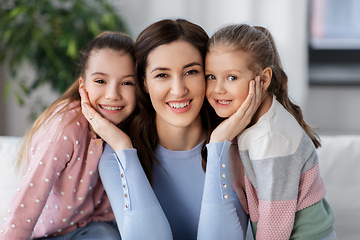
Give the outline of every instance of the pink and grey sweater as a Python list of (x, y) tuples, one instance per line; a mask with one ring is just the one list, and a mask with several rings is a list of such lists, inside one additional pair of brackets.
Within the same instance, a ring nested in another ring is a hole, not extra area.
[(273, 97), (272, 105), (268, 112), (262, 116), (256, 124), (246, 130), (238, 136), (238, 147), (245, 171), (245, 185), (253, 231), (257, 239), (287, 239), (300, 237), (296, 239), (320, 239), (333, 232), (334, 213), (324, 198), (326, 190), (319, 173), (319, 166), (317, 154), (311, 140), (291, 114)]
[[(79, 102), (71, 103), (72, 110), (62, 113), (50, 121), (37, 131), (33, 139), (28, 155), (28, 164), (25, 175), (8, 209), (0, 230), (0, 240), (38, 238), (42, 237), (62, 235), (93, 221), (110, 221), (115, 218), (111, 210), (109, 201), (105, 193), (99, 177), (97, 166), (103, 149), (103, 141), (89, 130), (87, 121), (82, 114)], [(70, 122), (75, 117), (74, 121)]]

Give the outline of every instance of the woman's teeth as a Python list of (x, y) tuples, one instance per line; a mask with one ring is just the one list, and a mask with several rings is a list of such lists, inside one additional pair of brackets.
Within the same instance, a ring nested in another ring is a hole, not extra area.
[(183, 108), (189, 105), (190, 101), (186, 102), (178, 103), (167, 103), (171, 106), (170, 107), (178, 109)]
[(120, 110), (124, 107), (111, 107), (99, 105), (101, 106), (99, 107), (105, 110), (108, 110), (113, 111)]

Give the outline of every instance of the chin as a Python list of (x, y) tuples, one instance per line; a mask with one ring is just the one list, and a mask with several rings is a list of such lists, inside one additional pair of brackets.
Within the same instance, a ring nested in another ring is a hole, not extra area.
[(216, 111), (216, 113), (219, 117), (223, 118), (227, 118), (231, 116), (232, 114), (221, 112)]

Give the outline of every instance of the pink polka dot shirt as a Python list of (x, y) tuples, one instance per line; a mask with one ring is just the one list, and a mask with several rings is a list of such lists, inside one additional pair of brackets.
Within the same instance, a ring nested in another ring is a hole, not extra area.
[(103, 141), (89, 130), (87, 121), (82, 114), (79, 102), (71, 103), (70, 110), (65, 113), (61, 113), (47, 122), (35, 135), (28, 154), (28, 164), (23, 180), (9, 206), (0, 230), (0, 240), (50, 237), (62, 235), (93, 221), (112, 221), (114, 217), (108, 200), (99, 177), (97, 167), (103, 148)]

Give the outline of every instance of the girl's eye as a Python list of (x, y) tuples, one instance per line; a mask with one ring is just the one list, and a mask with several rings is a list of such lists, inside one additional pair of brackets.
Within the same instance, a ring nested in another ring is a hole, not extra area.
[(216, 80), (215, 76), (213, 75), (207, 75), (206, 78), (206, 80)]
[(130, 81), (125, 81), (127, 82), (123, 82), (122, 85), (134, 85), (134, 83)]
[(104, 84), (106, 82), (102, 79), (96, 79), (95, 82), (100, 84)]
[(157, 78), (166, 78), (168, 75), (164, 73), (159, 73), (161, 74), (158, 74), (154, 77)]
[(185, 71), (185, 75), (189, 75), (196, 74), (200, 71), (193, 69), (191, 70), (190, 70), (186, 72)]
[(233, 81), (237, 80), (237, 77), (235, 76), (228, 76), (228, 80)]

